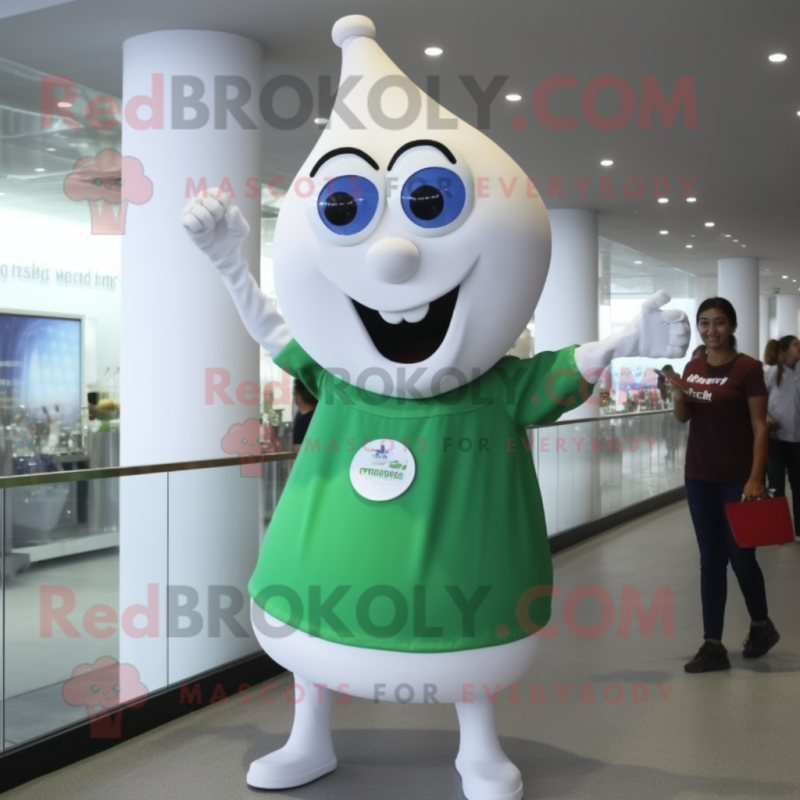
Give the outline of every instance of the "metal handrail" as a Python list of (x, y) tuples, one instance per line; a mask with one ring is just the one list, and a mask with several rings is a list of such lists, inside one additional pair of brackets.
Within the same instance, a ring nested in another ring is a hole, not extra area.
[(241, 458), (237, 457), (199, 461), (181, 462), (123, 467), (113, 467), (40, 473), (0, 477), (0, 489), (24, 486), (115, 478), (130, 476), (194, 470), (294, 460), (298, 454), (293, 452), (253, 457), (252, 461), (243, 462)]
[(602, 421), (621, 418), (635, 418), (648, 415), (669, 414), (673, 413), (673, 409), (656, 410), (633, 412), (623, 412), (615, 414), (603, 414), (593, 417), (571, 419), (563, 419), (547, 425), (537, 426), (527, 426), (530, 428), (536, 428), (555, 427), (561, 425), (572, 424), (582, 422)]

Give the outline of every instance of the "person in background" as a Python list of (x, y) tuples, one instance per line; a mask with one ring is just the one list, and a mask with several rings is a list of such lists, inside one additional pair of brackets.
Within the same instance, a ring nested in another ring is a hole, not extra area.
[[(662, 404), (666, 404), (671, 397), (671, 387), (664, 374), (659, 374), (657, 380), (657, 386)], [(660, 373), (674, 375), (674, 369), (670, 364), (666, 364), (661, 368)]]
[(293, 431), (293, 452), (299, 452), (306, 434), (318, 401), (309, 391), (305, 385), (299, 380), (295, 378), (293, 393), (294, 401), (297, 408), (297, 412), (294, 418)]
[[(678, 427), (670, 414), (666, 413), (661, 416), (661, 439), (666, 449), (665, 463), (671, 462), (676, 465), (680, 438)], [(669, 364), (665, 364), (659, 372), (657, 385), (660, 394), (661, 402), (666, 409), (672, 401), (673, 391), (673, 385), (666, 376), (675, 374), (674, 368)]]
[(758, 658), (767, 653), (781, 638), (768, 615), (765, 582), (753, 548), (739, 548), (726, 521), (725, 504), (742, 500), (755, 500), (766, 495), (763, 479), (767, 453), (767, 391), (761, 362), (737, 351), (734, 333), (737, 326), (736, 311), (727, 299), (716, 297), (704, 301), (697, 311), (697, 328), (706, 348), (706, 357), (695, 358), (686, 365), (683, 375), (685, 387), (674, 392), (674, 414), (680, 423), (690, 422), (685, 471), (686, 493), (700, 551), (702, 608), (705, 640), (698, 652), (684, 667), (688, 673), (699, 673), (730, 668), (730, 662), (722, 638), (727, 589), (727, 565), (730, 560), (751, 618), (749, 635), (744, 643), (744, 658)]
[(768, 392), (768, 421), (770, 432), (767, 465), (769, 487), (774, 490), (777, 497), (785, 497), (785, 482), (787, 470), (792, 491), (792, 502), (796, 541), (800, 541), (797, 530), (800, 523), (800, 368), (796, 367), (800, 359), (800, 340), (791, 334), (776, 340), (770, 340), (765, 348), (764, 361), (768, 366), (764, 377)]
[(706, 354), (706, 345), (701, 344), (694, 349), (691, 356), (692, 360), (700, 358), (705, 358)]

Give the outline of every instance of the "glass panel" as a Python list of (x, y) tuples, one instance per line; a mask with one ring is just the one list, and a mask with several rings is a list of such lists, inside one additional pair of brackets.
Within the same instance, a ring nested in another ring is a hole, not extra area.
[(111, 506), (118, 493), (118, 478), (91, 482), (83, 481), (6, 488), (3, 514), (8, 564), (5, 593), (5, 664), (4, 679), (6, 747), (12, 747), (30, 741), (60, 727), (90, 718), (98, 707), (116, 704), (111, 689), (117, 682), (115, 670), (106, 668), (118, 662), (119, 553), (118, 514)]
[(543, 498), (548, 534), (552, 535), (600, 518), (683, 485), (683, 473), (688, 426), (680, 424), (670, 412), (634, 413), (630, 416), (573, 422), (567, 421), (531, 430), (533, 458)]
[(294, 464), (294, 460), (265, 462), (260, 480), (261, 536), (259, 544), (268, 527)]
[(536, 466), (540, 490), (543, 498), (550, 498), (550, 502), (544, 501), (546, 528), (550, 536), (559, 531), (559, 507), (558, 503), (559, 479), (559, 466), (557, 454), (550, 444), (557, 426), (536, 428), (532, 448), (535, 452)]
[[(259, 494), (262, 483), (261, 468), (270, 465), (248, 463), (238, 466), (169, 473), (169, 588), (168, 607), (169, 655), (169, 683), (175, 684), (225, 663), (259, 651), (259, 647), (250, 627), (248, 582), (257, 561), (261, 529), (259, 518)], [(262, 470), (268, 473), (268, 487), (279, 495), (269, 470)]]
[[(5, 490), (0, 489), (0, 687), (4, 686), (5, 639), (4, 624), (4, 611), (5, 591), (6, 549), (4, 531), (4, 506)], [(4, 693), (0, 691), (0, 754), (5, 750), (4, 724), (5, 710), (5, 702)]]
[(121, 531), (120, 535), (119, 608), (122, 614), (119, 662), (127, 667), (122, 682), (122, 701), (128, 703), (143, 693), (158, 691), (168, 685), (167, 611), (168, 563), (168, 534), (169, 482), (167, 472), (120, 478), (120, 503)]

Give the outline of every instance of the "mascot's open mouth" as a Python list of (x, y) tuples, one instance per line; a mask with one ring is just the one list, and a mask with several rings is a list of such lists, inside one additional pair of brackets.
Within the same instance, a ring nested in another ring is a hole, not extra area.
[(458, 295), (458, 287), (431, 303), (403, 312), (380, 312), (369, 308), (353, 300), (354, 305), (370, 338), (377, 349), (384, 357), (393, 362), (407, 364), (422, 362), (434, 354), (441, 345), (449, 328)]

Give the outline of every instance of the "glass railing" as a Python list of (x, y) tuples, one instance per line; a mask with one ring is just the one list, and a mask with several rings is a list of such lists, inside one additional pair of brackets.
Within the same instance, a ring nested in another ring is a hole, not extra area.
[(671, 410), (617, 415), (584, 420), (565, 420), (550, 426), (529, 429), (529, 442), (543, 497), (548, 533), (552, 535), (607, 516), (635, 504), (682, 486), (688, 426), (677, 422)]
[[(296, 456), (284, 453), (242, 465), (237, 458), (193, 464), (51, 473), (0, 478), (0, 575), (4, 575), (0, 599), (0, 686), (4, 687), (0, 715), (0, 744), (5, 752), (65, 727), (90, 720), (112, 726), (119, 724), (101, 713), (103, 709), (133, 707), (149, 694), (261, 651), (250, 631), (246, 586), (262, 539)], [(114, 736), (113, 730), (97, 734)]]
[[(250, 631), (246, 586), (260, 545), (294, 461), (294, 454), (279, 454), (248, 465), (233, 459), (198, 463), (0, 477), (0, 575), (4, 575), (0, 601), (0, 686), (4, 687), (0, 715), (0, 743), (6, 752), (67, 726), (96, 719), (103, 708), (134, 707), (146, 694), (182, 684), (193, 677), (260, 651)], [(680, 486), (687, 431), (669, 412), (640, 414), (571, 421), (530, 430), (516, 446), (529, 448), (537, 470), (551, 536)]]

